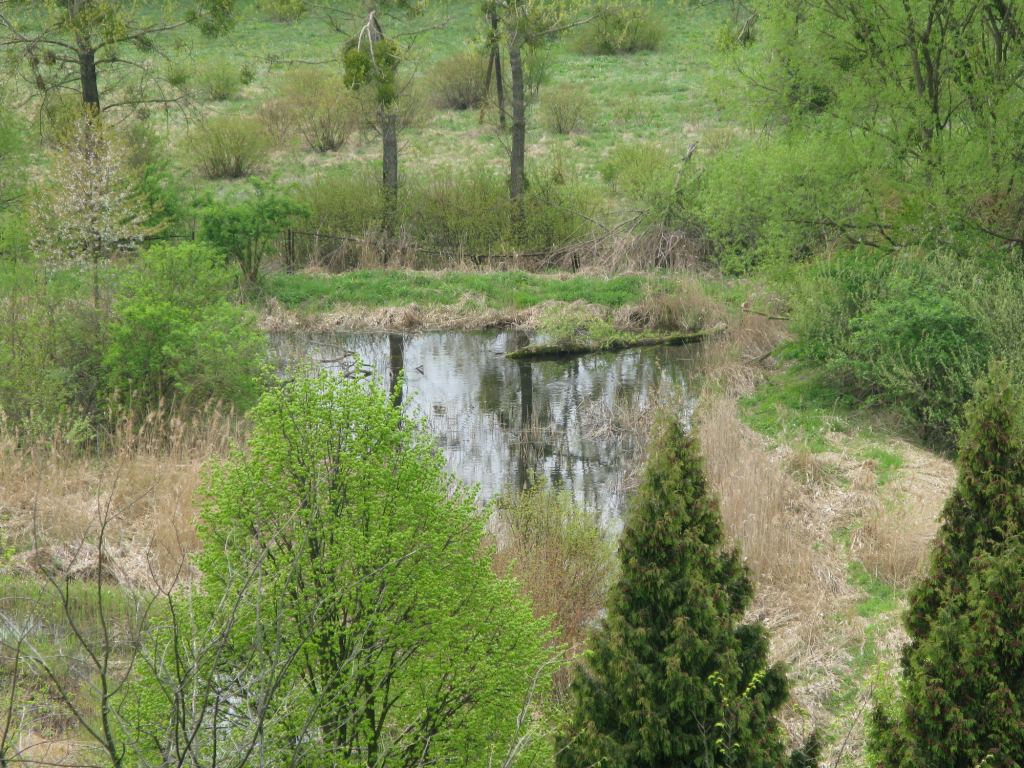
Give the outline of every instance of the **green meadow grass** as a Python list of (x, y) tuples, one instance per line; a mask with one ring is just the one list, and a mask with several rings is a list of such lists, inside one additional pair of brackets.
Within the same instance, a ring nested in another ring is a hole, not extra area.
[(341, 305), (363, 306), (370, 308), (416, 304), (423, 306), (443, 306), (455, 304), (465, 293), (482, 296), (487, 306), (496, 309), (523, 309), (551, 300), (570, 302), (578, 300), (613, 308), (640, 301), (649, 289), (668, 288), (672, 282), (666, 277), (633, 275), (604, 278), (587, 276), (566, 277), (541, 275), (522, 272), (478, 273), (446, 272), (442, 273), (361, 270), (332, 276), (276, 273), (267, 276), (265, 293), (288, 308), (314, 312)]

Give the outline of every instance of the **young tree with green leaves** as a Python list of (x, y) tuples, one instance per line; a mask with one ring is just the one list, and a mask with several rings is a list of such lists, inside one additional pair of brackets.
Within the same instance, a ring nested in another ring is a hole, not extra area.
[(278, 236), (309, 215), (309, 208), (277, 190), (272, 183), (254, 177), (251, 181), (253, 192), (239, 201), (218, 201), (207, 206), (200, 213), (200, 237), (221, 251), (239, 266), (247, 286), (258, 285), (263, 262), (270, 252)]
[(870, 747), (879, 764), (896, 768), (957, 768), (981, 765), (1018, 766), (1024, 758), (1024, 647), (1019, 640), (1024, 633), (1024, 446), (1021, 396), (1006, 367), (997, 364), (979, 385), (968, 412), (958, 462), (959, 474), (956, 488), (943, 509), (942, 522), (927, 576), (912, 592), (905, 620), (910, 639), (902, 658), (902, 678), (896, 695), (876, 708), (872, 721)]
[(763, 625), (742, 622), (754, 590), (738, 551), (726, 548), (718, 505), (707, 483), (697, 440), (674, 421), (664, 426), (649, 460), (641, 486), (632, 501), (620, 543), (621, 575), (611, 595), (605, 620), (592, 639), (592, 647), (576, 674), (570, 725), (559, 746), (556, 757), (559, 768), (635, 768), (665, 766), (776, 768), (785, 764), (784, 738), (775, 714), (787, 697), (787, 680), (781, 666), (768, 664), (768, 637)]
[(525, 759), (549, 743), (522, 750), (521, 727), (531, 721), (549, 684), (552, 654), (548, 621), (536, 619), (514, 582), (495, 576), (482, 544), (484, 523), (471, 495), (448, 474), (436, 446), (379, 385), (323, 373), (307, 376), (300, 372), (263, 396), (251, 413), (253, 428), (246, 447), (211, 475), (199, 528), (203, 547), (197, 561), (204, 603), (210, 611), (233, 604), (238, 574), (249, 573), (260, 587), (241, 603), (220, 679), (232, 682), (231, 665), (264, 654), (278, 660), (280, 648), (295, 649), (277, 694), (264, 702), (248, 701), (243, 684), (233, 689), (235, 712), (261, 708), (268, 724), (261, 745), (270, 764), (390, 766), (413, 768), (437, 763), (470, 766), (502, 765), (513, 752)]
[[(234, 0), (194, 0), (184, 3), (170, 3), (156, 8), (140, 0), (48, 0), (30, 3), (0, 0), (0, 51), (14, 53), (24, 79), (43, 96), (67, 91), (78, 92), (86, 109), (93, 112), (127, 106), (135, 108), (147, 105), (168, 103), (169, 97), (150, 89), (155, 71), (151, 64), (164, 56), (159, 45), (161, 38), (190, 24), (198, 26), (204, 34), (215, 35), (229, 29), (233, 21)], [(101, 102), (101, 93), (116, 94), (110, 102)], [(107, 80), (101, 85), (101, 72)]]

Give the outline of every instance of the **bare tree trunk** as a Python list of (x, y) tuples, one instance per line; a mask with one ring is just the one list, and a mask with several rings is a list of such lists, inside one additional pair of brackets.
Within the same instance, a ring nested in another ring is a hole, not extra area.
[(93, 114), (98, 114), (100, 110), (100, 98), (98, 86), (98, 77), (94, 49), (79, 37), (78, 44), (78, 50), (79, 70), (83, 103)]
[(508, 45), (509, 61), (512, 83), (512, 142), (510, 164), (509, 191), (512, 201), (522, 200), (525, 190), (525, 146), (526, 130), (525, 97), (523, 67), (521, 53), (521, 44), (514, 32), (510, 37)]
[(492, 40), (492, 50), (491, 54), (493, 62), (494, 69), (496, 93), (498, 105), (499, 121), (500, 130), (504, 131), (506, 127), (505, 99), (500, 47), (499, 43), (498, 28), (499, 20), (496, 13), (491, 13)]
[(384, 200), (383, 223), (384, 229), (389, 237), (394, 235), (397, 230), (397, 211), (399, 184), (398, 137), (398, 115), (391, 106), (382, 107), (381, 121), (383, 152), (382, 164), (383, 170), (382, 176)]

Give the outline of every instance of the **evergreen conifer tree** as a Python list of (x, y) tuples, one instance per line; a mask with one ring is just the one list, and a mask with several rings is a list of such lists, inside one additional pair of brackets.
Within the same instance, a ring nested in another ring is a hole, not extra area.
[(878, 765), (888, 768), (973, 768), (983, 762), (987, 766), (1018, 766), (1024, 764), (1024, 538), (1024, 447), (1019, 396), (1006, 369), (998, 364), (980, 384), (969, 409), (958, 462), (959, 475), (956, 488), (946, 504), (928, 575), (912, 592), (905, 622), (911, 638), (903, 653), (901, 685), (894, 699), (875, 708), (869, 743)]
[(768, 636), (762, 625), (741, 623), (754, 590), (738, 553), (725, 547), (718, 506), (707, 485), (697, 441), (674, 422), (666, 426), (650, 458), (642, 485), (634, 498), (620, 543), (621, 577), (610, 598), (609, 610), (573, 683), (574, 703), (568, 731), (559, 742), (558, 768), (677, 766), (775, 768), (786, 763), (782, 734), (774, 715), (787, 696), (787, 680), (781, 667), (768, 665)]

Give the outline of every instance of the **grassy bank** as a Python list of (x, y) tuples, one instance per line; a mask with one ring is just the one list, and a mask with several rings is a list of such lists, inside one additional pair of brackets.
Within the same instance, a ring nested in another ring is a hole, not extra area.
[(275, 273), (268, 276), (263, 293), (264, 327), (270, 330), (309, 329), (324, 330), (341, 329), (404, 330), (427, 329), (474, 329), (515, 326), (537, 330), (554, 339), (587, 336), (602, 340), (625, 332), (665, 332), (698, 330), (726, 320), (745, 295), (745, 287), (710, 276), (698, 276), (691, 273), (648, 273), (612, 276), (514, 272), (430, 272), (395, 270), (362, 270), (333, 275), (314, 273)]
[(349, 305), (368, 308), (397, 307), (415, 303), (421, 306), (447, 306), (456, 304), (466, 294), (478, 296), (483, 306), (493, 309), (526, 309), (548, 301), (574, 302), (579, 301), (615, 309), (642, 300), (649, 292), (670, 290), (674, 282), (671, 278), (657, 275), (591, 276), (540, 275), (523, 272), (423, 272), (380, 270), (360, 270), (336, 275), (274, 273), (267, 278), (265, 294), (289, 309), (310, 313), (326, 311)]

